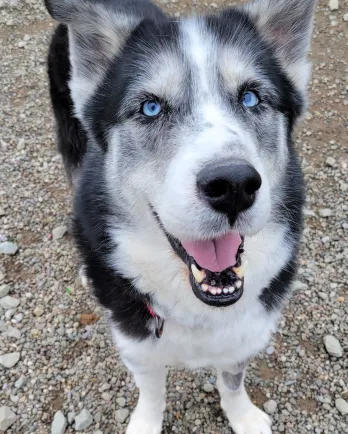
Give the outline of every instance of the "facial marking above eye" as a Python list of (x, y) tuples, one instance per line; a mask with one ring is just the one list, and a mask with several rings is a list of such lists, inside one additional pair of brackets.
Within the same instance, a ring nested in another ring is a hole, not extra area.
[(148, 100), (143, 103), (141, 111), (142, 113), (143, 114), (148, 117), (154, 117), (158, 115), (162, 110), (161, 104), (158, 101), (154, 100)]
[(244, 107), (249, 108), (256, 107), (260, 102), (260, 100), (256, 93), (255, 93), (251, 91), (245, 91), (242, 97), (242, 102), (244, 106)]

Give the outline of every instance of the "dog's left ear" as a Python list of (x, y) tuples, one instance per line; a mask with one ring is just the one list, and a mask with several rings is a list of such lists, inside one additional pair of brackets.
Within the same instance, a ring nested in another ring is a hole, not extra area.
[(307, 57), (310, 47), (313, 23), (313, 18), (316, 2), (316, 0), (257, 0), (245, 6), (247, 11), (255, 22), (261, 33), (274, 48), (278, 58), (283, 66), (288, 72), (295, 84), (302, 90), (306, 90), (309, 78), (310, 68)]
[(83, 121), (83, 115), (84, 107), (88, 99), (94, 92), (114, 57), (120, 55), (128, 37), (144, 17), (144, 5), (146, 5), (149, 15), (158, 13), (154, 6), (147, 0), (120, 0), (116, 1), (108, 0), (45, 0), (45, 4), (49, 12), (54, 19), (66, 25), (69, 31), (69, 44), (70, 60), (72, 68), (69, 84), (75, 109), (75, 115)]

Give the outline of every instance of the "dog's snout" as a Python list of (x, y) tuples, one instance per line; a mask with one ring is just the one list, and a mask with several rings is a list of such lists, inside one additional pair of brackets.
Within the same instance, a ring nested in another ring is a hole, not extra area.
[(198, 174), (197, 183), (198, 189), (204, 200), (208, 202), (214, 210), (225, 213), (234, 221), (238, 213), (251, 207), (255, 201), (256, 193), (260, 188), (262, 183), (261, 176), (254, 167), (244, 160), (235, 159), (228, 162), (215, 163), (207, 166)]

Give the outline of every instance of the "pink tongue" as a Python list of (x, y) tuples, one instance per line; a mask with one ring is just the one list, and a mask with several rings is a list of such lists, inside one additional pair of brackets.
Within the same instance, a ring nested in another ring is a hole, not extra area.
[(237, 233), (231, 233), (220, 238), (207, 241), (181, 242), (188, 254), (194, 258), (198, 265), (213, 272), (220, 272), (236, 264), (236, 256), (240, 245), (242, 241), (240, 235)]

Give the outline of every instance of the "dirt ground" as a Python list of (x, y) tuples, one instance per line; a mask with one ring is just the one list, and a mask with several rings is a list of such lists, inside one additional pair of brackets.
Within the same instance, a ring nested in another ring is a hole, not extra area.
[[(46, 56), (49, 39), (55, 25), (49, 18), (40, 0), (0, 0), (0, 141), (0, 242), (14, 242), (18, 247), (16, 255), (0, 255), (0, 292), (13, 298), (7, 304), (0, 298), (0, 355), (18, 353), (18, 361), (10, 368), (0, 364), (0, 407), (5, 406), (15, 414), (15, 420), (5, 434), (50, 433), (53, 417), (60, 409), (68, 420), (67, 434), (76, 432), (76, 416), (85, 408), (93, 419), (82, 432), (88, 434), (122, 434), (138, 394), (131, 377), (120, 361), (112, 344), (100, 309), (90, 294), (82, 288), (77, 275), (77, 257), (71, 237), (66, 231), (71, 198), (56, 149), (54, 123), (49, 103), (46, 73)], [(310, 106), (297, 135), (297, 145), (302, 159), (307, 185), (306, 223), (298, 279), (295, 284), (294, 296), (284, 313), (279, 329), (266, 352), (252, 363), (248, 376), (248, 387), (255, 402), (261, 406), (272, 399), (278, 404), (273, 416), (275, 434), (348, 434), (348, 332), (348, 0), (340, 0), (338, 10), (330, 10), (328, 0), (322, 0), (317, 9), (312, 54), (313, 72), (310, 88)], [(164, 433), (226, 434), (231, 432), (219, 405), (214, 371), (193, 372), (172, 369), (169, 373)], [(218, 10), (232, 4), (226, 0), (206, 3), (195, 0), (161, 0), (160, 5), (175, 17), (185, 14)], [(343, 355), (335, 358), (325, 350), (324, 338), (333, 335), (339, 341)], [(57, 228), (65, 235), (56, 240)]]

